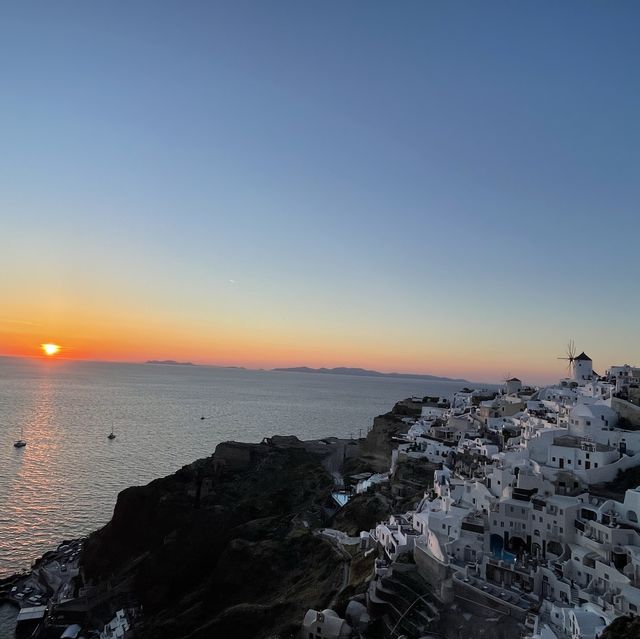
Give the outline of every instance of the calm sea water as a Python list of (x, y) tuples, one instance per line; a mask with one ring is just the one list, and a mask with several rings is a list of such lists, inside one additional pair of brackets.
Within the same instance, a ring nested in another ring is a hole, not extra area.
[[(98, 363), (0, 358), (0, 576), (30, 566), (32, 560), (64, 539), (82, 536), (109, 521), (119, 491), (129, 486), (143, 484), (213, 452), (218, 443), (229, 439), (254, 442), (272, 434), (292, 434), (304, 438), (357, 435), (371, 427), (373, 417), (390, 409), (397, 400), (412, 395), (450, 395), (463, 385), (447, 382), (427, 382), (418, 380), (241, 370), (204, 367)], [(23, 450), (12, 447), (21, 434), (28, 444)], [(117, 439), (106, 439), (113, 425)]]

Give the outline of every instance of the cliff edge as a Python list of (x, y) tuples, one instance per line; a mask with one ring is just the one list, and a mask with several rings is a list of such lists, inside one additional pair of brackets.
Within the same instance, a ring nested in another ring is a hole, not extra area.
[(120, 492), (111, 522), (87, 539), (81, 563), (86, 586), (108, 584), (111, 591), (125, 590), (142, 604), (146, 616), (142, 637), (200, 638), (219, 636), (242, 638), (293, 637), (307, 608), (323, 609), (337, 590), (342, 579), (341, 558), (327, 542), (312, 534), (309, 528), (321, 521), (332, 489), (332, 480), (325, 468), (326, 460), (337, 453), (335, 443), (312, 442), (304, 443), (294, 438), (273, 438), (260, 444), (221, 443), (213, 456), (185, 467), (171, 476)]

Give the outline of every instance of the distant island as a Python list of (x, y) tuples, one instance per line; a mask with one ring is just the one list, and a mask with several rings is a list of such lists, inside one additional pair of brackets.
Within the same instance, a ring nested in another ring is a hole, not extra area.
[(416, 379), (432, 381), (460, 382), (469, 384), (468, 380), (462, 379), (457, 379), (423, 374), (401, 373), (385, 373), (377, 371), (360, 368), (339, 367), (331, 368), (313, 368), (303, 366), (299, 367), (279, 368), (272, 369), (273, 371), (288, 372), (314, 373), (359, 376), (388, 377), (407, 379)]
[(196, 364), (189, 362), (181, 362), (173, 360), (148, 360), (144, 363), (148, 364), (165, 365), (191, 366), (196, 366)]

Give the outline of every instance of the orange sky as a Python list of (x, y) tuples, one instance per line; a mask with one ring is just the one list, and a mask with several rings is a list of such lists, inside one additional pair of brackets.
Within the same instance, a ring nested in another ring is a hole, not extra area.
[(64, 313), (43, 319), (34, 314), (27, 319), (0, 318), (0, 352), (5, 355), (24, 356), (42, 356), (41, 343), (52, 342), (61, 345), (60, 357), (85, 360), (142, 361), (149, 359), (173, 359), (203, 364), (246, 366), (252, 368), (306, 365), (314, 367), (357, 366), (384, 371), (427, 373), (489, 382), (500, 380), (507, 371), (535, 381), (554, 379), (563, 375), (562, 363), (544, 356), (537, 356), (529, 349), (506, 356), (504, 350), (492, 351), (492, 341), (479, 345), (459, 336), (450, 339), (441, 334), (439, 339), (415, 341), (401, 334), (380, 334), (371, 329), (334, 331), (332, 327), (287, 326), (282, 328), (259, 319), (237, 323), (220, 318), (208, 322), (164, 317), (148, 317), (131, 311), (107, 314), (96, 309), (79, 309), (74, 313)]
[(567, 340), (574, 337), (579, 350), (585, 349), (594, 360), (596, 371), (633, 358), (623, 331), (609, 333), (606, 343), (588, 328), (577, 329), (573, 322), (547, 314), (535, 315), (535, 330), (502, 313), (493, 313), (490, 305), (483, 307), (450, 304), (447, 308), (423, 309), (427, 302), (408, 289), (400, 303), (372, 294), (371, 300), (345, 295), (338, 306), (335, 299), (319, 300), (301, 289), (288, 297), (262, 286), (221, 283), (206, 297), (175, 287), (169, 299), (163, 280), (151, 285), (122, 277), (115, 281), (81, 273), (43, 283), (39, 274), (22, 272), (5, 285), (5, 300), (0, 317), (0, 355), (41, 356), (40, 345), (49, 341), (63, 346), (59, 357), (88, 360), (143, 361), (150, 359), (172, 359), (204, 364), (245, 366), (251, 368), (306, 365), (314, 367), (353, 366), (385, 371), (424, 373), (496, 383), (508, 372), (532, 383), (552, 382), (565, 374), (565, 368), (556, 358), (564, 353)]

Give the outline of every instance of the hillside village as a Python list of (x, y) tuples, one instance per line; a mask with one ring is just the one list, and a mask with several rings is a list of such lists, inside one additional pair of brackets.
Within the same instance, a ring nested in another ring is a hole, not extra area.
[[(510, 627), (506, 635), (538, 639), (596, 639), (617, 617), (638, 615), (640, 608), (640, 486), (621, 491), (624, 481), (640, 483), (640, 475), (633, 474), (640, 466), (640, 368), (620, 364), (598, 375), (588, 354), (568, 351), (569, 375), (553, 385), (536, 389), (511, 376), (499, 392), (465, 389), (450, 400), (439, 398), (413, 398), (420, 415), (403, 418), (407, 430), (396, 436), (390, 470), (360, 479), (353, 489), (354, 496), (390, 482), (407, 461), (433, 473), (433, 486), (412, 509), (397, 513), (356, 537), (329, 528), (323, 533), (345, 549), (375, 556), (375, 574), (368, 584), (366, 597), (355, 597), (348, 603), (344, 620), (331, 610), (307, 612), (303, 624), (303, 637), (310, 639), (337, 637), (431, 636), (438, 611), (450, 606)], [(429, 585), (427, 597), (417, 582)], [(343, 491), (341, 499), (347, 503), (351, 497)]]

